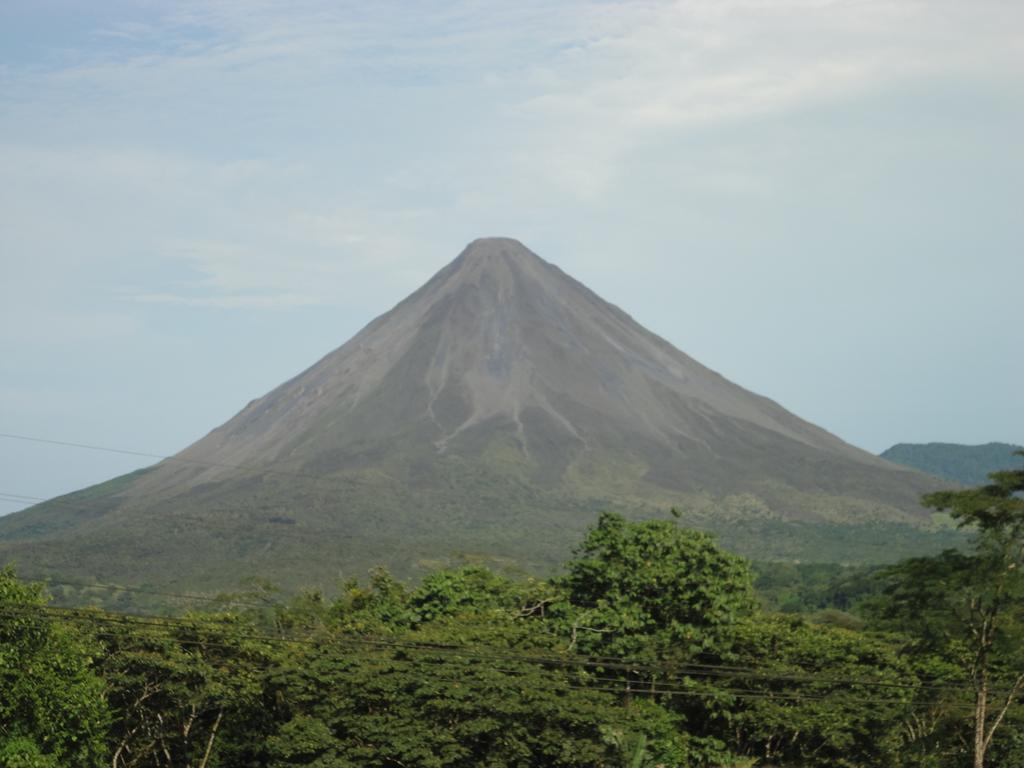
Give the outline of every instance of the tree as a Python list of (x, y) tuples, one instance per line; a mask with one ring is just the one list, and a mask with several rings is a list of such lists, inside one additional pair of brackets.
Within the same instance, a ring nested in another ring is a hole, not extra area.
[(261, 670), (268, 656), (264, 643), (249, 638), (253, 627), (231, 615), (197, 615), (173, 620), (122, 621), (109, 631), (102, 669), (109, 688), (109, 698), (117, 714), (111, 730), (112, 768), (134, 768), (138, 766), (200, 768), (215, 765), (224, 735), (234, 731), (247, 731), (260, 714), (256, 706), (262, 692)]
[(723, 690), (728, 709), (721, 717), (733, 739), (732, 749), (770, 764), (836, 768), (894, 764), (902, 742), (900, 724), (912, 709), (914, 679), (908, 664), (897, 657), (898, 646), (886, 639), (846, 629), (808, 624), (801, 617), (756, 615), (739, 622), (734, 629), (730, 648), (724, 659), (727, 665), (717, 672), (729, 685)]
[(92, 669), (92, 660), (99, 647), (87, 634), (75, 631), (47, 608), (48, 599), (41, 586), (20, 582), (10, 568), (0, 569), (0, 765), (22, 768), (46, 768), (59, 766), (90, 767), (104, 764), (104, 737), (108, 721), (108, 713), (102, 682)]
[[(313, 765), (328, 768), (390, 768), (403, 765), (436, 768), (563, 766), (618, 768), (639, 752), (665, 765), (699, 764), (693, 759), (696, 744), (679, 731), (679, 717), (647, 701), (625, 708), (616, 692), (605, 690), (565, 652), (562, 640), (536, 619), (535, 584), (514, 584), (479, 567), (435, 572), (413, 592), (398, 591), (390, 580), (375, 576), (374, 585), (384, 590), (377, 600), (368, 590), (344, 596), (337, 627), (324, 627), (312, 641), (294, 645), (269, 676), (265, 700), (278, 725), (265, 744), (270, 768)], [(392, 631), (377, 641), (362, 634), (368, 627), (383, 635), (386, 624)]]
[(567, 562), (567, 574), (560, 583), (571, 606), (568, 617), (575, 644), (585, 650), (622, 656), (659, 654), (671, 648), (673, 655), (693, 656), (713, 650), (727, 627), (754, 608), (751, 571), (746, 560), (718, 548), (709, 534), (677, 527), (673, 521), (628, 522), (617, 514), (605, 513), (589, 532), (573, 560)]
[(982, 768), (994, 738), (1024, 689), (1024, 496), (1024, 469), (990, 473), (991, 484), (961, 491), (944, 491), (924, 496), (924, 505), (950, 512), (960, 527), (974, 531), (973, 549), (966, 553), (949, 550), (936, 556), (908, 560), (889, 570), (890, 583), (876, 613), (882, 620), (914, 636), (916, 653), (935, 653), (953, 663), (961, 678), (972, 689), (972, 747), (974, 768)]
[[(685, 765), (732, 765), (726, 746), (727, 735), (714, 727), (723, 712), (719, 681), (691, 674), (690, 665), (703, 662), (715, 663), (727, 647), (735, 622), (754, 611), (752, 576), (747, 560), (719, 549), (709, 534), (678, 527), (674, 521), (629, 522), (619, 515), (605, 513), (588, 533), (572, 560), (566, 564), (567, 574), (555, 583), (565, 595), (564, 602), (552, 606), (551, 614), (568, 638), (568, 649), (596, 657), (612, 657), (612, 663), (596, 672), (625, 691), (625, 703), (634, 705), (641, 698), (651, 699), (677, 716), (693, 750)], [(685, 693), (660, 693), (682, 689)]]

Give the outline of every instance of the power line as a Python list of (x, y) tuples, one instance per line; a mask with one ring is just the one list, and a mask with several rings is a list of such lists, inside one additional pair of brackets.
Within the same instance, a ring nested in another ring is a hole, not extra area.
[[(693, 682), (691, 678), (671, 677), (662, 682), (645, 680), (626, 680), (580, 672), (593, 682), (616, 684), (614, 688), (587, 685), (575, 686), (563, 684), (557, 687), (593, 691), (604, 691), (617, 694), (711, 698), (765, 699), (776, 701), (827, 701), (832, 694), (848, 691), (834, 683), (836, 690), (826, 692), (804, 693), (790, 693), (748, 688), (725, 687), (708, 690), (695, 690), (691, 688), (670, 688), (668, 683)], [(334, 637), (329, 642), (339, 646), (366, 645), (381, 649), (423, 652), (475, 659), (494, 658), (504, 662), (545, 664), (553, 660), (532, 656), (503, 654), (492, 657), (461, 647), (423, 645), (375, 640), (370, 638)], [(166, 621), (155, 622), (124, 621), (122, 617), (104, 617), (97, 615), (79, 615), (72, 619), (100, 625), (145, 626), (143, 634), (164, 631), (164, 636), (182, 644), (224, 648), (238, 651), (237, 647), (206, 639), (175, 638), (168, 633), (174, 628), (174, 622)], [(272, 644), (306, 644), (321, 648), (325, 646), (325, 641), (308, 638), (290, 638), (270, 636), (256, 636), (242, 632), (240, 636)], [(911, 705), (910, 700), (859, 696), (857, 701), (868, 704), (894, 704)], [(360, 659), (361, 665), (370, 662), (388, 665), (415, 662), (412, 658), (393, 657), (388, 659)], [(490, 665), (484, 669), (514, 675), (520, 671)], [(24, 615), (32, 610), (13, 610), (0, 607), (0, 614)], [(51, 622), (61, 620), (57, 615), (44, 615), (38, 617)], [(417, 667), (417, 674), (432, 674), (431, 667)], [(450, 682), (466, 683), (466, 677), (456, 679), (438, 678)], [(183, 622), (186, 629), (199, 629), (195, 623)], [(18, 606), (22, 609), (45, 609), (45, 606)], [(114, 633), (102, 632), (96, 634), (123, 637)], [(907, 683), (906, 688), (913, 689), (918, 687)]]
[[(648, 662), (634, 661), (620, 657), (605, 657), (588, 655), (585, 660), (595, 666), (622, 665), (632, 670), (683, 672), (728, 677), (755, 678), (764, 677), (775, 680), (810, 681), (817, 683), (858, 684), (872, 687), (893, 688), (906, 688), (906, 685), (887, 681), (842, 679), (837, 680), (812, 674), (795, 674), (791, 672), (780, 673), (776, 671), (769, 675), (765, 675), (747, 666), (687, 662), (679, 665), (668, 666), (662, 665), (655, 667)], [(280, 607), (280, 603), (257, 603), (234, 599), (228, 596), (215, 596), (159, 591), (138, 587), (91, 582), (78, 582), (43, 578), (44, 583), (84, 588), (94, 588), (154, 595), (190, 600), (204, 601), (226, 605), (236, 605), (261, 609)], [(913, 687), (944, 688), (948, 686), (937, 686), (923, 681)], [(147, 616), (140, 614), (119, 614), (123, 616), (136, 616), (166, 620), (170, 617)]]
[[(818, 675), (774, 672), (768, 676), (746, 666), (723, 664), (706, 664), (689, 662), (669, 667), (663, 666), (653, 667), (649, 662), (633, 661), (619, 657), (591, 656), (586, 656), (587, 662), (595, 666), (617, 665), (640, 671), (671, 671), (698, 674), (704, 674), (721, 677), (761, 678), (799, 682), (808, 681), (819, 683), (854, 684), (884, 688), (905, 688), (907, 685), (886, 681), (824, 678)], [(257, 603), (234, 599), (227, 596), (212, 596), (160, 591), (137, 587), (93, 582), (76, 582), (63, 580), (43, 579), (45, 583), (84, 588), (94, 588), (137, 593), (191, 600), (264, 609), (280, 606), (280, 603)], [(938, 686), (922, 681), (913, 687), (942, 689), (949, 686)], [(146, 618), (158, 618), (162, 620), (168, 617), (137, 615)], [(133, 614), (120, 614), (127, 617)]]
[[(89, 588), (94, 587), (127, 592), (135, 592), (183, 599), (222, 603), (229, 602), (220, 598), (200, 595), (156, 591), (144, 588), (120, 585), (50, 580), (50, 583)], [(722, 664), (706, 665), (689, 663), (680, 668), (698, 674), (705, 673), (723, 676), (757, 677), (757, 673), (752, 671), (748, 666), (726, 665)], [(617, 657), (587, 657), (595, 665), (626, 666), (630, 669), (640, 671), (652, 671), (646, 662), (625, 660)], [(349, 533), (344, 529), (320, 528), (316, 529), (298, 528), (294, 529), (286, 529), (275, 530), (275, 536), (321, 535), (325, 533)], [(226, 527), (233, 527), (228, 523), (218, 520), (186, 515), (176, 515), (172, 518), (160, 518), (164, 522), (175, 522), (183, 520), (192, 520), (215, 527), (222, 524)], [(895, 688), (906, 687), (899, 684), (878, 681), (854, 681), (860, 684), (875, 687), (890, 687)], [(246, 603), (234, 600), (234, 604), (266, 609), (267, 604)], [(811, 677), (790, 674), (787, 679), (795, 682)], [(941, 687), (923, 681), (915, 687), (937, 688)], [(271, 521), (250, 519), (249, 523), (272, 524)], [(812, 679), (816, 682), (822, 682), (822, 678), (816, 676)], [(664, 672), (666, 668), (662, 667), (653, 671)], [(57, 503), (69, 503), (58, 499)], [(841, 680), (845, 684), (852, 681)], [(777, 675), (771, 679), (780, 679)]]
[[(844, 689), (813, 693), (797, 693), (745, 688), (726, 687), (698, 690), (691, 688), (668, 688), (668, 682), (654, 682), (647, 680), (624, 680), (620, 677), (600, 677), (590, 673), (580, 672), (588, 676), (578, 686), (562, 681), (556, 688), (561, 689), (608, 692), (620, 695), (680, 697), (691, 697), (707, 699), (733, 698), (743, 700), (764, 700), (800, 703), (828, 701), (834, 694), (842, 693)], [(375, 665), (390, 667), (396, 664), (421, 664), (416, 669), (417, 675), (454, 683), (466, 683), (465, 671), (460, 678), (442, 678), (437, 676), (435, 667), (423, 666), (423, 660), (393, 656), (389, 658), (358, 657), (360, 667)], [(170, 635), (171, 627), (162, 626), (163, 633), (148, 627), (140, 636), (154, 640), (160, 637), (173, 640), (176, 644), (221, 648), (238, 651), (238, 647), (212, 641), (207, 638), (191, 640)], [(898, 704), (916, 709), (927, 706), (904, 699), (857, 696), (856, 701), (866, 704)], [(323, 649), (325, 642), (294, 638), (269, 638), (265, 641), (283, 643), (308, 643)], [(480, 668), (514, 676), (523, 670), (498, 667), (491, 664)], [(123, 635), (93, 630), (95, 634), (123, 640)], [(456, 657), (479, 659), (479, 654), (459, 652)], [(343, 647), (352, 644), (344, 639), (333, 638), (332, 643)], [(967, 705), (953, 705), (947, 702), (949, 709), (963, 708), (965, 712), (971, 711)], [(674, 677), (675, 682), (696, 682), (691, 678)], [(531, 656), (511, 660), (537, 663)], [(612, 688), (595, 686), (594, 682), (616, 685)], [(437, 652), (437, 648), (430, 647), (414, 650)], [(49, 621), (57, 621), (59, 617), (40, 617)], [(536, 685), (531, 682), (531, 688), (536, 689)]]
[[(587, 657), (570, 658), (501, 652), (491, 649), (482, 651), (463, 645), (444, 643), (425, 643), (370, 636), (335, 635), (330, 639), (334, 644), (420, 653), (450, 654), (485, 661), (527, 663), (559, 667), (603, 670), (616, 669), (625, 672), (663, 674), (668, 681), (701, 677), (723, 677), (742, 680), (751, 678), (777, 682), (800, 683), (838, 687), (883, 685), (890, 688), (912, 690), (926, 689), (936, 692), (964, 693), (971, 690), (963, 686), (939, 686), (922, 683), (901, 683), (853, 678), (826, 678), (810, 675), (799, 676), (747, 667), (742, 675), (729, 665), (700, 664), (668, 666), (634, 662), (620, 658), (615, 662)], [(42, 614), (53, 621), (64, 618), (98, 624), (151, 628), (167, 631), (177, 628), (185, 630), (198, 630), (204, 627), (223, 629), (239, 627), (228, 620), (190, 619), (112, 613), (101, 614), (91, 611), (43, 606), (8, 606), (0, 611)], [(236, 635), (253, 641), (275, 644), (323, 646), (323, 641), (318, 639), (261, 634), (249, 631), (235, 631)], [(873, 697), (875, 701), (892, 703), (896, 700)], [(715, 674), (721, 670), (727, 670), (727, 674)], [(650, 686), (650, 681), (638, 681)]]
[[(318, 481), (324, 480), (324, 476), (258, 467), (197, 460), (133, 450), (9, 433), (0, 433), (0, 438), (125, 455), (204, 467), (228, 469), (265, 474), (272, 474)], [(70, 586), (93, 587), (202, 601), (223, 602), (220, 598), (153, 591), (135, 587), (125, 587), (117, 585), (53, 582), (66, 584)], [(49, 502), (69, 506), (80, 507), (81, 502), (71, 502), (58, 497), (51, 499), (7, 492), (0, 492), (0, 501), (11, 503)], [(694, 670), (698, 667), (717, 671), (721, 674), (728, 669), (730, 674), (752, 676), (749, 668), (721, 665), (690, 665)], [(342, 529), (298, 529), (276, 531), (277, 535), (309, 534), (314, 535), (327, 532), (348, 533)], [(877, 681), (863, 681), (857, 684), (896, 687), (917, 687)], [(212, 520), (188, 516), (176, 516), (165, 520), (193, 519), (209, 525)], [(621, 661), (606, 662), (592, 661), (594, 665), (622, 664)], [(631, 669), (641, 669), (637, 664), (626, 664)], [(248, 605), (262, 608), (267, 606), (248, 603)], [(788, 676), (789, 681), (797, 681), (796, 677)], [(248, 522), (272, 522), (268, 521), (249, 520)], [(814, 682), (824, 682), (818, 677)], [(784, 679), (778, 676), (769, 679)]]
[(180, 599), (235, 605), (257, 608), (269, 608), (278, 603), (256, 603), (237, 599), (227, 595), (214, 596), (189, 593), (179, 593), (155, 590), (146, 588), (98, 582), (81, 582), (43, 578), (23, 577), (30, 581), (40, 581), (48, 585), (55, 585), (89, 589), (101, 589), (118, 592), (128, 592)]
[[(147, 458), (155, 459), (160, 461), (214, 469), (227, 469), (260, 475), (269, 475), (292, 478), (296, 478), (321, 484), (325, 481), (346, 482), (347, 486), (337, 485), (332, 488), (325, 488), (321, 485), (317, 490), (347, 493), (360, 484), (356, 478), (333, 478), (328, 476), (287, 470), (269, 468), (282, 462), (269, 462), (269, 466), (260, 467), (183, 458), (178, 455), (171, 456), (135, 450), (53, 439), (21, 434), (0, 432), (0, 438), (13, 440)], [(48, 498), (4, 492), (0, 492), (0, 501), (19, 504), (34, 503), (60, 504), (81, 511), (82, 501), (72, 501), (63, 497), (74, 495), (78, 491), (73, 491), (56, 497)], [(318, 529), (317, 533), (331, 530)], [(209, 524), (210, 520), (202, 520), (205, 524)], [(349, 533), (340, 528), (338, 532)]]
[[(232, 469), (248, 472), (296, 477), (309, 480), (323, 480), (325, 476), (286, 470), (278, 470), (252, 466), (183, 458), (178, 455), (165, 455), (129, 449), (116, 448), (92, 444), (52, 439), (12, 433), (0, 433), (0, 438), (43, 444), (104, 452), (108, 453), (154, 459), (163, 462), (177, 463), (210, 468)], [(271, 466), (281, 462), (269, 462)]]
[(0, 433), (0, 438), (25, 441), (59, 446), (93, 450), (111, 453), (164, 460), (169, 457), (157, 454), (133, 450), (123, 449), (59, 440), (9, 433)]

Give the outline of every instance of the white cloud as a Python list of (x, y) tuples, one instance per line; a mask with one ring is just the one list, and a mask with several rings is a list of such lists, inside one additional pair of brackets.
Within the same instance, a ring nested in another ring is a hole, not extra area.
[[(663, 2), (534, 2), (494, 2), (337, 4), (322, 2), (207, 2), (182, 4), (149, 24), (116, 25), (110, 32), (160, 40), (160, 45), (99, 54), (33, 82), (38, 90), (54, 89), (62, 96), (85, 89), (127, 112), (175, 104), (182, 120), (204, 120), (215, 138), (226, 120), (245, 134), (285, 123), (293, 132), (307, 120), (322, 152), (341, 151), (324, 143), (327, 132), (370, 123), (365, 139), (374, 140), (374, 120), (381, 121), (379, 143), (397, 144), (434, 124), (450, 131), (432, 157), (397, 145), (395, 154), (411, 158), (436, 185), (451, 170), (465, 188), (503, 186), (506, 194), (521, 195), (522, 176), (549, 193), (592, 203), (608, 198), (636, 150), (665, 135), (748, 119), (891, 87), (902, 80), (946, 74), (998, 74), (1024, 62), (1018, 31), (1024, 27), (1024, 5), (996, 1), (965, 4), (946, 0), (667, 0)], [(426, 115), (432, 100), (411, 100), (417, 90), (436, 95), (438, 111), (453, 88), (459, 90), (481, 132), (459, 147), (459, 115)], [(379, 167), (380, 178), (368, 180), (377, 188), (394, 170)], [(395, 104), (395, 112), (379, 114), (383, 103)], [(124, 101), (128, 96), (141, 99), (138, 108)], [(197, 134), (196, 142), (215, 140)]]
[(321, 302), (316, 297), (285, 293), (269, 295), (252, 294), (205, 296), (188, 296), (171, 293), (137, 293), (129, 298), (140, 303), (173, 305), (200, 308), (263, 310), (277, 310), (314, 305)]
[(119, 343), (133, 336), (138, 331), (138, 323), (130, 314), (101, 310), (78, 311), (51, 306), (34, 293), (21, 300), (5, 300), (0, 328), (0, 344), (13, 348), (49, 348), (60, 346), (71, 348), (77, 345), (103, 343)]
[(593, 36), (566, 49), (535, 75), (536, 91), (507, 109), (526, 126), (533, 141), (519, 155), (539, 171), (551, 168), (586, 200), (604, 196), (614, 185), (631, 152), (663, 135), (728, 123), (891, 88), (909, 80), (940, 76), (1012, 77), (1024, 62), (1019, 30), (1024, 27), (1024, 6), (997, 2), (968, 4), (880, 0), (853, 3), (836, 0), (684, 0), (662, 3), (617, 4), (605, 6), (590, 29)]
[[(167, 264), (186, 269), (188, 285), (172, 294), (190, 302), (220, 302), (220, 306), (283, 307), (331, 300), (325, 283), (366, 268), (385, 266), (390, 276), (420, 274), (419, 251), (424, 235), (448, 217), (452, 228), (507, 222), (525, 227), (567, 207), (608, 206), (624, 187), (639, 184), (637, 154), (677, 137), (890, 87), (902, 80), (948, 74), (998, 76), (1020, 66), (1024, 5), (995, 2), (961, 3), (906, 0), (685, 0), (658, 2), (462, 2), (422, 5), (246, 2), (184, 3), (147, 22), (124, 22), (100, 31), (134, 43), (82, 54), (73, 64), (48, 73), (6, 73), (18, 96), (6, 105), (10, 125), (22, 127), (0, 152), (8, 178), (2, 222), (10, 237), (32, 245), (35, 259), (51, 240), (48, 258), (152, 263), (162, 282)], [(691, 180), (721, 194), (762, 194), (769, 188), (751, 169), (702, 167)], [(46, 232), (52, 217), (75, 225), (83, 247), (69, 248), (69, 230)], [(167, 291), (130, 278), (144, 296), (166, 297)], [(104, 231), (89, 231), (99, 216)]]

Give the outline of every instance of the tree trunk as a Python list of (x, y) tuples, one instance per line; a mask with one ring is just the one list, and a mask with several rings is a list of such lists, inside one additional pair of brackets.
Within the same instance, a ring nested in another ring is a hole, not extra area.
[(216, 737), (218, 729), (222, 719), (223, 714), (223, 710), (220, 710), (212, 727), (207, 743), (204, 755), (199, 765), (199, 768), (206, 768), (213, 748), (214, 741)]
[(987, 745), (986, 734), (987, 698), (988, 694), (987, 685), (987, 677), (983, 672), (977, 689), (974, 716), (974, 768), (984, 768), (984, 759)]

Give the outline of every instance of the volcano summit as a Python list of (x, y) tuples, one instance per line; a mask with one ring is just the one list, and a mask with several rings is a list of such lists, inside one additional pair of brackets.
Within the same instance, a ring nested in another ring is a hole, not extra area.
[(177, 455), (155, 466), (0, 519), (0, 561), (14, 558), (29, 575), (70, 573), (134, 583), (228, 586), (254, 574), (288, 585), (327, 582), (381, 563), (403, 574), (461, 559), (487, 559), (529, 569), (547, 568), (562, 559), (599, 511), (612, 508), (636, 516), (662, 516), (676, 506), (687, 524), (717, 531), (725, 545), (764, 557), (873, 560), (906, 554), (930, 519), (916, 501), (938, 481), (863, 452), (701, 365), (514, 239), (477, 239), (425, 285), (306, 371), (283, 384)]

